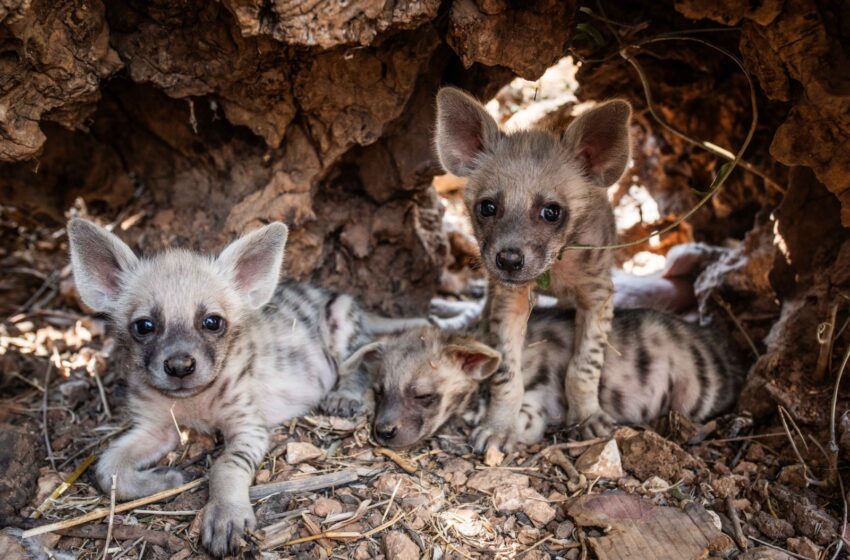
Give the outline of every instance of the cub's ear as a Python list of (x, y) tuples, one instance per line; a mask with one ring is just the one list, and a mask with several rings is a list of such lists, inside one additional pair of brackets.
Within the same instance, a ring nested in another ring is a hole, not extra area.
[(362, 364), (368, 368), (376, 363), (382, 358), (386, 344), (392, 341), (385, 339), (376, 341), (366, 344), (358, 349), (345, 360), (339, 369), (339, 378), (354, 371)]
[(437, 93), (437, 116), (435, 140), (438, 154), (442, 166), (451, 173), (458, 176), (466, 176), (475, 171), (481, 155), (491, 150), (501, 134), (496, 122), (478, 101), (466, 93), (456, 88), (444, 87)]
[(582, 114), (572, 121), (563, 134), (562, 139), (565, 145), (576, 155), (587, 177), (596, 185), (602, 187), (611, 186), (619, 180), (625, 171), (630, 157), (631, 147), (629, 126), (632, 112), (630, 104), (626, 100), (616, 99), (604, 103)]
[(75, 218), (69, 221), (67, 228), (70, 245), (70, 255), (75, 282), (81, 298), (86, 305), (98, 312), (110, 312), (122, 290), (126, 275), (138, 262), (138, 258), (128, 246), (116, 236), (100, 226), (81, 218)]
[(288, 229), (283, 223), (275, 222), (243, 236), (226, 247), (219, 256), (216, 262), (224, 274), (229, 277), (237, 291), (252, 308), (259, 308), (266, 304), (272, 297), (279, 281), (284, 255), (284, 250), (288, 235)]
[(501, 353), (489, 346), (470, 338), (461, 336), (451, 336), (445, 350), (446, 355), (460, 365), (461, 369), (469, 376), (477, 381), (482, 381), (490, 377), (497, 370), (501, 363), (502, 357)]

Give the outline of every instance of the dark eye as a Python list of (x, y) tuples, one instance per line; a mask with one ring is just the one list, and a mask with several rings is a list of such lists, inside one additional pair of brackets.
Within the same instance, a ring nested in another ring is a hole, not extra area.
[(224, 320), (222, 317), (215, 315), (208, 315), (203, 319), (202, 324), (203, 328), (208, 331), (213, 332), (217, 332), (221, 330), (224, 324)]
[(561, 215), (561, 207), (556, 204), (547, 204), (541, 208), (540, 215), (541, 218), (551, 223), (557, 222)]
[(133, 322), (131, 327), (134, 334), (139, 337), (143, 337), (152, 333), (155, 331), (155, 325), (153, 321), (149, 319), (140, 319)]
[(437, 399), (438, 399), (438, 395), (431, 393), (425, 394), (415, 396), (416, 401), (425, 407), (429, 407), (436, 403)]
[(490, 217), (494, 216), (497, 212), (497, 207), (496, 203), (492, 200), (488, 199), (481, 200), (478, 205), (478, 211), (481, 217)]

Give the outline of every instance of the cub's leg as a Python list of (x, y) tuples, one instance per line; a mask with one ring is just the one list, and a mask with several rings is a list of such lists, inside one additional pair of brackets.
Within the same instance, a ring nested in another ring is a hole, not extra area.
[(126, 434), (115, 441), (102, 456), (97, 464), (96, 475), (99, 484), (104, 492), (109, 493), (112, 487), (112, 475), (116, 476), (116, 498), (120, 500), (133, 499), (153, 494), (181, 484), (186, 480), (181, 470), (164, 467), (145, 468), (155, 463), (178, 445), (178, 435), (173, 425), (166, 423), (159, 424), (144, 421), (137, 424)]
[(568, 408), (566, 420), (569, 427), (577, 425), (580, 436), (585, 439), (609, 435), (614, 424), (613, 418), (601, 409), (599, 402), (599, 384), (606, 346), (611, 329), (613, 314), (613, 285), (609, 275), (586, 281), (576, 288), (577, 306), (574, 354), (568, 366), (565, 381), (565, 390)]
[(528, 319), (532, 305), (531, 299), (532, 295), (531, 288), (527, 286), (512, 289), (502, 286), (496, 282), (490, 282), (489, 293), (490, 298), (486, 312), (489, 335), (494, 348), (502, 353), (503, 359), (499, 368), (489, 381), (490, 399), (483, 422), (472, 434), (472, 444), (475, 451), (480, 453), (493, 446), (509, 449), (516, 439), (515, 427), (523, 400), (522, 355)]
[(205, 508), (201, 538), (205, 547), (217, 557), (237, 553), (243, 532), (255, 528), (256, 520), (249, 498), (249, 488), (257, 468), (268, 449), (270, 438), (263, 418), (243, 415), (250, 414), (251, 402), (246, 407), (240, 407), (239, 411), (224, 428), (225, 450), (213, 465), (209, 477), (209, 500)]

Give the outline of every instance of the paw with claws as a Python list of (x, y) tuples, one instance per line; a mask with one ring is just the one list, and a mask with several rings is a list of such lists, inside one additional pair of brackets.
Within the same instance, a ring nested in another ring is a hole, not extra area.
[(242, 504), (226, 502), (210, 501), (204, 509), (203, 525), (201, 535), (202, 543), (213, 556), (220, 557), (236, 554), (243, 545), (243, 536), (246, 530), (252, 530), (256, 525), (256, 519), (250, 503)]
[(595, 412), (573, 414), (570, 411), (567, 416), (567, 425), (570, 435), (575, 438), (585, 440), (601, 437), (606, 437), (610, 435), (616, 426), (616, 421), (607, 413), (598, 408)]
[(474, 429), (471, 435), (471, 442), (474, 452), (479, 453), (485, 453), (490, 447), (495, 447), (504, 452), (510, 452), (513, 448), (516, 438), (513, 427), (508, 425), (503, 427), (493, 424), (484, 424)]
[(344, 391), (331, 391), (320, 404), (320, 409), (325, 413), (332, 416), (345, 417), (351, 417), (356, 415), (361, 410), (363, 403), (360, 397)]
[[(179, 469), (168, 467), (156, 467), (139, 471), (119, 472), (116, 478), (116, 497), (120, 500), (127, 500), (151, 495), (180, 485), (185, 483), (187, 479), (186, 475)], [(98, 482), (104, 492), (110, 494), (112, 485), (112, 474), (108, 468), (98, 469)]]

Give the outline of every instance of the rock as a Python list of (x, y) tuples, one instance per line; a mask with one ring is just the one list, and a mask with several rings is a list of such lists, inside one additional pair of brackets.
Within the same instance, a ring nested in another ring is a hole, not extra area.
[(777, 512), (788, 520), (798, 534), (808, 537), (818, 545), (827, 546), (832, 543), (838, 538), (840, 523), (836, 518), (814, 504), (806, 497), (790, 490), (781, 484), (775, 483), (770, 485), (769, 489), (771, 497), (774, 501), (774, 508), (778, 507)]
[(737, 557), (738, 560), (794, 560), (791, 556), (785, 552), (777, 549), (764, 546), (752, 548)]
[(371, 560), (374, 556), (370, 549), (370, 542), (365, 541), (358, 544), (353, 554), (354, 560)]
[[(575, 2), (553, 2), (545, 0), (534, 0), (518, 3), (509, 3), (505, 10), (484, 9), (474, 0), (455, 0), (450, 6), (448, 43), (456, 51), (467, 68), (476, 62), (488, 66), (506, 66), (519, 75), (534, 80), (563, 55), (565, 45), (569, 39), (576, 6)], [(487, 13), (498, 10), (498, 14)]]
[(310, 461), (314, 461), (324, 457), (325, 452), (311, 443), (305, 442), (287, 442), (286, 447), (286, 462), (292, 465), (295, 465)]
[(491, 493), (496, 487), (503, 486), (527, 487), (529, 484), (529, 480), (528, 476), (513, 471), (494, 468), (481, 470), (469, 477), (467, 484), (469, 489), (481, 492), (487, 494)]
[(452, 530), (462, 536), (471, 538), (478, 537), (485, 532), (484, 524), (479, 514), (475, 510), (459, 507), (455, 507), (440, 513), (439, 516), (446, 525), (448, 529)]
[[(711, 486), (716, 496), (723, 499), (730, 497), (735, 498), (738, 494), (738, 481), (744, 477), (730, 475), (714, 479), (710, 483)], [(746, 482), (745, 478), (742, 482)]]
[(254, 482), (256, 484), (263, 484), (269, 482), (271, 478), (271, 471), (267, 469), (262, 469), (257, 471)]
[(651, 431), (646, 431), (624, 441), (622, 447), (622, 467), (640, 480), (646, 480), (655, 475), (666, 480), (678, 480), (683, 477), (683, 471), (689, 469), (702, 470), (706, 468), (702, 461), (686, 452), (679, 446), (674, 443), (664, 439), (656, 433)]
[(496, 446), (492, 446), (487, 449), (484, 456), (483, 460), (484, 464), (490, 467), (495, 467), (501, 465), (506, 455)]
[(493, 494), (493, 505), (496, 510), (500, 512), (513, 512), (519, 510), (523, 504), (523, 498), (520, 487), (512, 485), (505, 485), (497, 488)]
[(798, 538), (788, 538), (786, 541), (786, 545), (790, 551), (811, 560), (816, 560), (820, 558), (823, 548), (817, 545), (806, 537), (800, 537)]
[(570, 521), (564, 521), (559, 524), (555, 530), (555, 537), (562, 540), (571, 539), (575, 528), (575, 524)]
[(0, 449), (2, 449), (2, 460), (0, 460), (0, 497), (0, 515), (13, 515), (21, 508), (28, 503), (36, 489), (39, 471), (37, 467), (42, 458), (41, 443), (39, 437), (34, 433), (22, 427), (9, 425), (0, 425)]
[(420, 553), (418, 546), (402, 531), (390, 531), (384, 538), (384, 550), (388, 560), (418, 560)]
[(619, 447), (622, 447), (625, 441), (640, 434), (639, 431), (629, 426), (621, 426), (616, 429), (612, 435), (612, 436), (616, 441)]
[(774, 517), (763, 510), (756, 513), (752, 520), (753, 523), (761, 533), (773, 541), (781, 541), (794, 536), (795, 532), (794, 527), (787, 520)]
[(343, 505), (337, 500), (324, 497), (318, 497), (312, 504), (310, 508), (313, 514), (321, 518), (325, 518), (329, 515), (339, 513), (343, 511)]
[(557, 512), (540, 494), (532, 490), (529, 492), (525, 492), (522, 507), (522, 511), (533, 521), (539, 526), (545, 526), (555, 518)]
[(615, 480), (624, 476), (619, 450), (615, 438), (611, 440), (593, 445), (583, 453), (575, 463), (576, 469), (590, 479), (599, 478)]
[(668, 490), (670, 487), (670, 483), (662, 478), (654, 476), (646, 480), (642, 485), (643, 488), (649, 491), (654, 492), (662, 492)]
[(540, 538), (540, 530), (536, 528), (527, 526), (523, 526), (519, 531), (517, 535), (517, 539), (519, 543), (525, 546), (530, 546), (537, 542)]
[(496, 511), (505, 512), (523, 511), (537, 526), (543, 526), (553, 520), (557, 512), (542, 495), (535, 490), (527, 487), (523, 488), (511, 485), (504, 485), (497, 488), (493, 494), (493, 504)]

